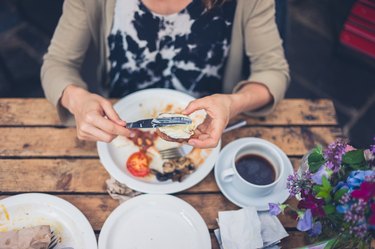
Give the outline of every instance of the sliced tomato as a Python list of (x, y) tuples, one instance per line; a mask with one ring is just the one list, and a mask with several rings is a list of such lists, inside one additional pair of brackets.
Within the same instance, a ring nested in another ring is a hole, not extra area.
[(141, 152), (135, 152), (137, 153), (133, 153), (128, 159), (126, 164), (127, 168), (132, 175), (139, 177), (143, 177), (149, 174), (150, 171), (149, 166), (149, 161), (145, 153)]

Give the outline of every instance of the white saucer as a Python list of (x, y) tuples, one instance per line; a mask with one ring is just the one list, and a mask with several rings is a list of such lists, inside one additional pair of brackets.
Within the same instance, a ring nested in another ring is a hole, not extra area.
[[(265, 211), (269, 209), (268, 203), (282, 203), (287, 200), (290, 195), (286, 185), (287, 181), (287, 177), (293, 173), (293, 167), (290, 161), (284, 152), (280, 148), (273, 144), (263, 139), (257, 138), (247, 137), (249, 138), (242, 138), (234, 141), (226, 145), (220, 153), (219, 157), (216, 162), (215, 169), (215, 178), (218, 186), (225, 197), (233, 203), (240, 207), (252, 206), (256, 207), (258, 211)], [(236, 190), (231, 183), (223, 182), (220, 175), (223, 170), (231, 167), (231, 159), (234, 154), (234, 150), (243, 144), (249, 144), (253, 142), (260, 142), (266, 144), (275, 149), (279, 152), (281, 156), (284, 163), (284, 173), (281, 177), (280, 181), (275, 187), (273, 192), (266, 196), (260, 197), (256, 197), (248, 196)]]

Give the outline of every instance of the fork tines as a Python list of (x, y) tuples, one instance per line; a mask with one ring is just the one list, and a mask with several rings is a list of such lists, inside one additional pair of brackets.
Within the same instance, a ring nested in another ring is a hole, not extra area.
[(179, 158), (183, 156), (182, 153), (181, 149), (179, 147), (176, 147), (172, 148), (159, 151), (163, 159), (170, 159)]
[(48, 247), (48, 249), (53, 249), (57, 246), (58, 242), (58, 240), (56, 236), (52, 230), (51, 235), (51, 239), (50, 243)]

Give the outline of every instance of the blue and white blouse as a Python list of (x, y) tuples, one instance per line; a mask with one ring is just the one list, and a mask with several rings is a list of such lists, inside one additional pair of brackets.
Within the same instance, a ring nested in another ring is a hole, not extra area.
[(222, 91), (222, 80), (224, 68), (230, 45), (232, 26), (236, 4), (234, 0), (226, 2), (207, 11), (202, 0), (194, 0), (184, 9), (178, 13), (167, 15), (160, 15), (152, 12), (139, 0), (117, 0), (116, 4), (112, 29), (108, 38), (110, 71), (110, 96), (115, 97), (121, 97), (136, 91), (149, 88), (167, 88), (181, 91), (197, 97), (220, 92)]

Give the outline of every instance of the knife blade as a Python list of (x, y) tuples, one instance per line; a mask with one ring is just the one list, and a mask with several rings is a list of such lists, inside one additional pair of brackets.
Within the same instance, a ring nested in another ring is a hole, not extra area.
[(181, 125), (185, 125), (193, 123), (191, 119), (187, 117), (169, 117), (167, 118), (163, 118), (147, 119), (139, 120), (134, 122), (130, 122), (126, 124), (126, 128), (155, 128), (167, 126)]

